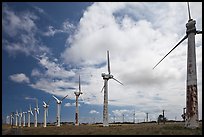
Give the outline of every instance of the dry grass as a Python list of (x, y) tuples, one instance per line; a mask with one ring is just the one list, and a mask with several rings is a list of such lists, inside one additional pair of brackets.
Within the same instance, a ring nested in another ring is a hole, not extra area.
[(111, 125), (108, 127), (103, 127), (100, 125), (81, 125), (77, 127), (73, 125), (63, 125), (60, 127), (49, 126), (45, 128), (41, 127), (36, 127), (38, 128), (32, 127), (28, 128), (28, 127), (13, 129), (12, 130), (10, 126), (3, 125), (2, 128), (2, 134), (6, 135), (11, 134), (33, 135), (202, 135), (202, 123), (200, 123), (200, 127), (197, 129), (185, 129), (183, 123), (167, 123), (164, 125), (162, 124), (158, 125), (155, 123), (144, 123), (142, 124), (115, 125)]

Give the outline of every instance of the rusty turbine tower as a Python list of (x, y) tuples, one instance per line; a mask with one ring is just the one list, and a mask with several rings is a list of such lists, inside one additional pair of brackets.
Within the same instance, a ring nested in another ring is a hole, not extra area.
[(80, 74), (79, 76), (79, 91), (78, 92), (74, 92), (74, 93), (76, 97), (76, 106), (75, 119), (75, 126), (79, 126), (79, 120), (78, 122), (79, 114), (78, 103), (78, 99), (81, 94), (83, 94), (81, 91), (80, 77)]
[(197, 85), (197, 79), (196, 64), (196, 60), (195, 41), (195, 35), (198, 34), (202, 34), (202, 31), (200, 31), (196, 30), (195, 23), (196, 25), (196, 21), (191, 18), (189, 4), (187, 2), (188, 8), (189, 19), (186, 25), (187, 31), (186, 29), (186, 34), (183, 39), (180, 40), (176, 46), (157, 63), (153, 68), (154, 69), (167, 55), (171, 52), (181, 43), (186, 39), (188, 38), (188, 44), (187, 63), (187, 78), (186, 97), (186, 114), (185, 127), (190, 128), (195, 128), (199, 127), (198, 112), (198, 104)]

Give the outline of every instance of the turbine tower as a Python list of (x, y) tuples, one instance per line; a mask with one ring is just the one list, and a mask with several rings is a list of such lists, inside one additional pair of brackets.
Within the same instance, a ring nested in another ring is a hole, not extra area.
[(103, 113), (103, 126), (109, 126), (108, 119), (108, 80), (111, 79), (112, 79), (116, 81), (122, 85), (123, 85), (122, 83), (113, 77), (114, 76), (109, 73), (111, 73), (110, 70), (110, 66), (109, 55), (109, 51), (107, 51), (108, 68), (108, 74), (102, 73), (102, 76), (104, 81), (104, 85), (101, 91), (101, 93), (104, 89), (104, 98)]
[(16, 115), (15, 113), (16, 117), (16, 126), (18, 126), (18, 117), (19, 115), (17, 109), (16, 111)]
[(37, 116), (39, 113), (38, 100), (36, 97), (36, 108), (34, 108), (34, 127), (37, 127)]
[(28, 111), (28, 127), (30, 127), (30, 114), (33, 115), (32, 109), (31, 108), (31, 104), (30, 107)]
[(10, 116), (10, 123), (12, 127), (13, 125), (13, 123), (14, 119), (13, 121), (14, 117), (14, 112), (12, 112)]
[(146, 122), (148, 122), (148, 113), (146, 113)]
[(53, 97), (56, 101), (57, 105), (57, 114), (56, 118), (57, 126), (60, 126), (60, 109), (62, 101), (63, 100), (68, 96), (69, 95), (67, 95), (60, 100), (58, 99), (53, 95)]
[(46, 117), (48, 116), (48, 112), (49, 102), (48, 100), (48, 103), (45, 103), (43, 100), (44, 113), (44, 123), (43, 127), (46, 127), (47, 126)]
[(198, 108), (197, 82), (196, 62), (195, 40), (195, 35), (198, 34), (202, 34), (202, 31), (200, 31), (196, 30), (195, 23), (196, 25), (196, 21), (191, 18), (189, 4), (187, 2), (188, 8), (189, 19), (186, 25), (187, 31), (186, 29), (186, 34), (183, 39), (180, 40), (176, 46), (172, 48), (169, 53), (164, 56), (153, 68), (154, 69), (167, 55), (171, 52), (181, 43), (186, 39), (188, 38), (188, 44), (187, 63), (187, 75), (186, 100), (186, 116), (185, 127), (190, 128), (195, 128), (199, 127), (198, 118)]
[(21, 127), (22, 119), (22, 109), (19, 114), (19, 127)]
[(23, 112), (23, 127), (25, 127), (25, 116), (27, 112)]
[(78, 126), (79, 124), (78, 120), (79, 116), (78, 118), (79, 114), (78, 103), (78, 99), (81, 93), (82, 95), (83, 93), (81, 91), (80, 78), (80, 74), (79, 77), (79, 91), (78, 92), (74, 92), (74, 93), (76, 97), (76, 107), (75, 120), (75, 125)]
[(6, 117), (6, 124), (9, 124), (10, 120), (10, 116), (8, 114)]
[(134, 108), (133, 119), (133, 123), (135, 123), (135, 110)]

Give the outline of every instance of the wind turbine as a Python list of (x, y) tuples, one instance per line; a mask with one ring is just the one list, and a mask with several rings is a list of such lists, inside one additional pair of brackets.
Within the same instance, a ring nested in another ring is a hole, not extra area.
[(187, 75), (186, 100), (186, 111), (187, 119), (186, 117), (185, 127), (190, 128), (195, 128), (199, 127), (198, 118), (198, 111), (197, 86), (197, 79), (196, 64), (196, 60), (195, 41), (195, 35), (198, 34), (202, 34), (202, 31), (200, 31), (196, 30), (195, 23), (196, 25), (196, 21), (191, 18), (189, 4), (187, 2), (188, 8), (189, 19), (186, 25), (187, 31), (186, 29), (186, 34), (178, 43), (175, 47), (174, 47), (153, 67), (153, 69), (169, 54), (181, 43), (186, 39), (188, 38), (188, 44), (187, 63)]
[(45, 103), (43, 100), (44, 113), (44, 123), (43, 127), (46, 127), (47, 126), (46, 117), (48, 116), (48, 112), (49, 102), (48, 100), (48, 103)]
[(36, 108), (34, 108), (34, 127), (37, 127), (37, 114), (39, 114), (38, 100), (36, 97)]
[(10, 116), (10, 123), (12, 127), (13, 125), (14, 113), (13, 111)]
[(9, 124), (10, 116), (8, 114), (6, 117), (6, 124)]
[(23, 112), (23, 127), (25, 127), (25, 116), (27, 112)]
[(30, 127), (30, 114), (33, 115), (32, 109), (31, 108), (31, 104), (30, 107), (28, 111), (28, 127)]
[(15, 113), (16, 117), (16, 126), (18, 126), (18, 117), (19, 115), (17, 109), (16, 111), (16, 115)]
[(110, 70), (110, 66), (109, 55), (109, 51), (107, 51), (108, 68), (108, 74), (102, 73), (102, 76), (104, 81), (104, 85), (101, 91), (101, 93), (104, 89), (104, 98), (103, 113), (103, 126), (109, 126), (108, 119), (108, 80), (111, 79), (112, 79), (116, 81), (122, 85), (123, 85), (122, 83), (113, 77), (114, 76), (109, 73), (111, 73)]
[(57, 126), (60, 126), (60, 107), (63, 99), (64, 100), (67, 96), (69, 95), (67, 95), (60, 100), (58, 99), (53, 95), (53, 97), (56, 101), (57, 105), (57, 114), (56, 118)]
[(22, 110), (20, 110), (19, 117), (19, 127), (21, 127), (22, 119)]
[(79, 91), (78, 92), (74, 92), (74, 93), (76, 97), (76, 107), (75, 120), (75, 125), (78, 126), (79, 125), (78, 118), (79, 114), (78, 103), (78, 96), (79, 98), (80, 94), (83, 94), (81, 91), (80, 76), (80, 74), (79, 77)]
[(133, 119), (133, 123), (135, 123), (135, 110), (134, 108)]
[(147, 111), (146, 116), (146, 122), (148, 122), (148, 115), (149, 113)]

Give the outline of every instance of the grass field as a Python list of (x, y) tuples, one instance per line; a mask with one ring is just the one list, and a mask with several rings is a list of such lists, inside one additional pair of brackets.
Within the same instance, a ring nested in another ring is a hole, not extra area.
[(41, 127), (37, 127), (37, 128), (33, 127), (27, 128), (29, 127), (19, 128), (11, 128), (11, 126), (7, 125), (2, 125), (2, 134), (5, 135), (202, 135), (202, 123), (200, 123), (200, 127), (196, 129), (185, 129), (183, 123), (178, 122), (180, 123), (170, 123), (162, 124), (150, 123), (134, 124), (130, 124), (122, 125), (124, 124), (116, 125), (111, 125), (108, 127), (102, 127), (102, 125), (81, 125), (77, 127), (73, 125), (62, 125), (61, 127), (49, 126), (45, 128)]

